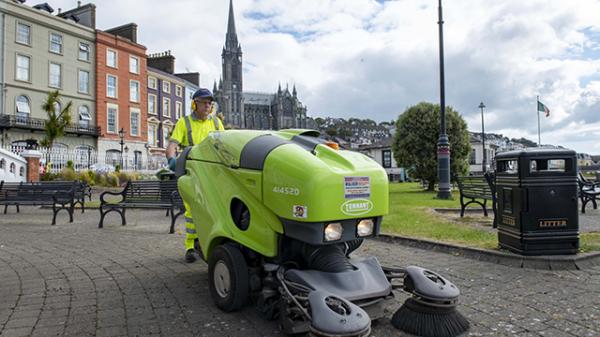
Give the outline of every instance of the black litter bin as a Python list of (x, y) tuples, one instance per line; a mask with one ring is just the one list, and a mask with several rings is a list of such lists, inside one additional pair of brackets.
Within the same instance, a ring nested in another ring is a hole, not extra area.
[(500, 153), (496, 157), (496, 176), (498, 237), (500, 246), (523, 255), (544, 255), (577, 254), (579, 246), (577, 184), (577, 167), (576, 154), (573, 150), (533, 148)]

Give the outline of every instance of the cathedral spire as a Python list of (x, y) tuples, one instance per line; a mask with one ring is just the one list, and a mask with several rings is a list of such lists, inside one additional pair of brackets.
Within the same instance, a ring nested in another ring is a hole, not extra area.
[(230, 0), (229, 11), (228, 23), (226, 36), (226, 40), (225, 49), (231, 51), (235, 51), (238, 49), (239, 45), (236, 32), (234, 16), (232, 0)]
[(295, 84), (294, 82), (293, 89), (292, 93), (295, 98), (297, 95), (297, 93)]

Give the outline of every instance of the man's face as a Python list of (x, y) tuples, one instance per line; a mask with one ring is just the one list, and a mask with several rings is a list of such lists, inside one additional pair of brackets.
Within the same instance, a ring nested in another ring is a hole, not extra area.
[(203, 98), (199, 99), (195, 99), (196, 107), (196, 112), (198, 116), (198, 117), (203, 118), (203, 119), (207, 117), (210, 112), (210, 109), (212, 105), (212, 99), (208, 98)]

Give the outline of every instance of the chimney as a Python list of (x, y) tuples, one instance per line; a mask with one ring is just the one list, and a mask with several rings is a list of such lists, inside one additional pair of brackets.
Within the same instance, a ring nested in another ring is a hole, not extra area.
[(165, 52), (157, 53), (148, 55), (147, 62), (147, 66), (163, 71), (170, 74), (174, 74), (175, 57), (171, 55), (171, 51), (169, 50)]
[(78, 9), (81, 5), (81, 1), (77, 1), (77, 7)]
[(135, 43), (137, 43), (137, 24), (133, 23), (129, 23), (124, 25), (109, 29), (105, 31), (105, 32), (126, 38)]

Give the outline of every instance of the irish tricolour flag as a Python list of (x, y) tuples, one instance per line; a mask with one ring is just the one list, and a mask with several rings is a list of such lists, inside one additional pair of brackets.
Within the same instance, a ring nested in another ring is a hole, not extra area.
[(544, 104), (539, 101), (537, 101), (537, 110), (540, 112), (544, 112), (546, 117), (549, 117), (550, 115), (550, 111)]

